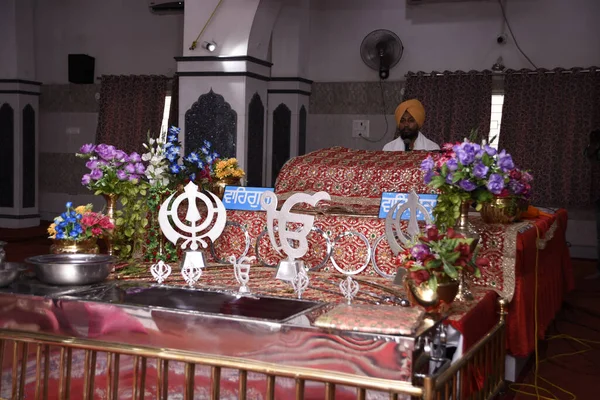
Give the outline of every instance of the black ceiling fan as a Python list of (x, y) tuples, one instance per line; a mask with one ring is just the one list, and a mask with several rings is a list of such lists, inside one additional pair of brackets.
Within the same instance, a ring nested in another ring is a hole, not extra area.
[(365, 64), (371, 68), (378, 71), (381, 79), (384, 80), (389, 77), (389, 70), (397, 64), (401, 58), (403, 53), (403, 45), (399, 37), (394, 33), (388, 30), (383, 29), (379, 29), (368, 34), (363, 40), (360, 47), (361, 56)]

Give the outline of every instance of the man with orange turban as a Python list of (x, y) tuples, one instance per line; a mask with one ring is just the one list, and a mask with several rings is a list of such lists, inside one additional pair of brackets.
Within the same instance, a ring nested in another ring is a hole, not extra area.
[(419, 100), (413, 99), (402, 102), (396, 109), (395, 117), (397, 128), (395, 135), (394, 140), (388, 143), (384, 146), (383, 151), (399, 151), (422, 150), (428, 151), (439, 150), (440, 148), (436, 143), (426, 138), (419, 130), (422, 126), (425, 120), (425, 109)]

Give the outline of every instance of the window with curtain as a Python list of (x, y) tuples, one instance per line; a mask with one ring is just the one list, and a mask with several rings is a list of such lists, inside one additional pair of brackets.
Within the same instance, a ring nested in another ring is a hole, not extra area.
[(567, 70), (557, 69), (552, 71), (542, 70), (507, 71), (504, 84), (504, 100), (499, 148), (505, 148), (512, 156), (517, 165), (531, 170), (534, 176), (534, 192), (532, 200), (535, 204), (554, 207), (581, 206), (590, 206), (600, 195), (600, 172), (597, 165), (592, 164), (584, 157), (583, 152), (589, 141), (589, 135), (592, 130), (600, 128), (600, 72), (596, 67), (584, 70), (579, 68)]
[(408, 73), (405, 88), (405, 99), (416, 98), (422, 102), (426, 111), (425, 123), (421, 129), (424, 135), (438, 144), (460, 141), (469, 136), (473, 129), (478, 129), (479, 139), (488, 139), (491, 117), (492, 81), (492, 71), (451, 72), (447, 71), (442, 73), (435, 72), (429, 73)]

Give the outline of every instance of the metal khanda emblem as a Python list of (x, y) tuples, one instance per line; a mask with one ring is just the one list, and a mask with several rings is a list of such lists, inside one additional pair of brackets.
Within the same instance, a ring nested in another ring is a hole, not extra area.
[(244, 256), (237, 260), (233, 255), (227, 260), (234, 266), (234, 274), (235, 278), (240, 285), (238, 292), (240, 294), (250, 293), (250, 291), (247, 285), (249, 281), (249, 275), (251, 263), (255, 262), (256, 258), (255, 256), (248, 257)]
[[(416, 236), (420, 231), (417, 218), (417, 210), (422, 213), (427, 224), (432, 224), (432, 219), (426, 208), (420, 203), (418, 195), (413, 189), (408, 196), (407, 200), (404, 204), (397, 203), (391, 208), (386, 217), (385, 222), (385, 235), (389, 245), (394, 255), (396, 255), (403, 250), (402, 244), (406, 244)], [(407, 235), (405, 235), (401, 228), (401, 216), (407, 209), (410, 210), (410, 215), (407, 230)], [(401, 245), (397, 240), (397, 236), (401, 240)]]
[[(271, 192), (264, 192), (261, 198), (261, 205), (267, 212), (267, 229), (272, 246), (280, 255), (282, 250), (287, 255), (289, 260), (293, 260), (304, 256), (308, 249), (308, 242), (307, 237), (313, 226), (315, 217), (311, 215), (291, 213), (290, 210), (296, 205), (302, 203), (306, 203), (314, 207), (320, 200), (330, 200), (330, 195), (325, 192), (318, 192), (313, 195), (309, 195), (304, 193), (297, 193), (289, 197), (285, 202), (279, 211), (277, 211), (277, 198), (275, 194)], [(296, 223), (302, 225), (296, 230), (287, 230), (287, 223)], [(275, 231), (278, 231), (279, 243), (275, 237)], [(297, 247), (293, 247), (292, 243), (297, 243)], [(275, 220), (277, 220), (277, 228), (275, 228)]]
[[(181, 247), (183, 249), (189, 248), (194, 251), (198, 249), (200, 244), (204, 248), (208, 248), (208, 243), (203, 239), (208, 238), (214, 242), (222, 233), (226, 224), (226, 210), (220, 199), (212, 193), (206, 192), (210, 197), (203, 192), (198, 192), (198, 186), (191, 182), (184, 187), (184, 193), (182, 193), (173, 200), (173, 204), (169, 207), (171, 201), (175, 194), (170, 195), (161, 206), (159, 212), (159, 221), (160, 227), (165, 237), (175, 245), (181, 239), (185, 239)], [(178, 208), (183, 201), (187, 201), (187, 212), (185, 218), (185, 222), (180, 219), (177, 213)], [(206, 205), (207, 213), (206, 217), (202, 222), (202, 217), (198, 209), (196, 202), (197, 198)], [(216, 221), (212, 223), (216, 215)]]

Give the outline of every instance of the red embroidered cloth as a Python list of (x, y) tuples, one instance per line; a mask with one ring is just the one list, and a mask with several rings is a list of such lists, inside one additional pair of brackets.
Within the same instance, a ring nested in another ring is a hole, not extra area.
[(399, 192), (406, 193), (414, 189), (418, 193), (433, 193), (432, 189), (423, 182), (423, 173), (420, 169), (421, 161), (427, 157), (429, 152), (420, 151), (404, 152), (391, 152), (356, 150), (340, 147), (334, 147), (315, 151), (305, 155), (293, 158), (284, 165), (278, 176), (275, 187), (275, 192), (283, 199), (295, 192), (313, 193), (324, 190), (330, 194), (334, 203), (341, 202), (348, 204), (366, 203), (368, 199), (378, 205), (382, 192)]
[[(479, 255), (489, 259), (491, 265), (482, 271), (482, 278), (474, 280), (474, 284), (492, 289), (510, 301), (508, 323), (508, 350), (515, 355), (527, 355), (533, 351), (533, 311), (534, 275), (536, 244), (536, 226), (542, 239), (552, 235), (549, 245), (540, 251), (540, 268), (539, 291), (540, 295), (539, 310), (541, 336), (560, 307), (564, 294), (573, 287), (573, 281), (569, 254), (565, 238), (567, 215), (565, 210), (560, 210), (550, 217), (545, 216), (509, 225), (492, 225), (483, 223), (478, 215), (470, 215), (470, 221), (480, 234)], [(377, 267), (382, 273), (393, 276), (397, 268), (393, 261), (392, 253), (383, 235), (385, 231), (384, 220), (364, 215), (320, 215), (315, 216), (315, 226), (321, 229), (332, 241), (343, 232), (352, 231), (362, 233), (368, 240), (373, 250), (373, 259), (362, 274), (371, 277), (378, 276)], [(215, 244), (215, 253), (221, 260), (233, 254), (239, 257), (245, 248), (244, 229), (248, 232), (250, 243), (248, 255), (255, 255), (257, 240), (260, 259), (266, 264), (274, 266), (284, 257), (273, 251), (267, 234), (262, 234), (266, 227), (265, 212), (229, 211), (228, 220), (239, 225), (229, 225)], [(332, 253), (336, 263), (349, 271), (366, 263), (367, 249), (365, 242), (355, 236), (339, 239)], [(327, 242), (321, 233), (312, 231), (309, 237), (309, 250), (303, 259), (307, 266), (326, 272), (335, 272), (331, 259), (326, 261)]]

